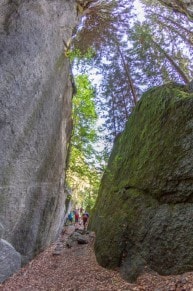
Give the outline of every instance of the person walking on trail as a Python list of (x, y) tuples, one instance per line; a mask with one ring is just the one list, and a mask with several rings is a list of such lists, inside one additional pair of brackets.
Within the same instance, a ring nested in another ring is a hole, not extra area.
[(75, 224), (79, 222), (79, 214), (78, 210), (76, 210), (75, 215)]
[(89, 213), (88, 212), (84, 212), (82, 218), (83, 222), (84, 230), (86, 230), (88, 225), (89, 219)]
[(68, 215), (68, 219), (72, 225), (73, 219), (73, 213), (71, 211)]

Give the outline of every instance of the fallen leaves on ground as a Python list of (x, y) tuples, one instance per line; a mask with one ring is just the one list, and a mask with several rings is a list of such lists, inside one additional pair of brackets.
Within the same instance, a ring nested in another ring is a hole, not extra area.
[[(77, 244), (71, 248), (66, 247), (66, 242), (69, 236), (74, 230), (74, 226), (69, 226), (61, 236), (58, 241), (36, 257), (29, 264), (24, 267), (17, 273), (0, 285), (0, 290), (5, 291), (37, 291), (45, 290), (54, 291), (58, 290), (75, 291), (79, 290), (82, 291), (93, 291), (104, 290), (108, 291), (112, 290), (119, 291), (123, 290), (140, 291), (193, 291), (193, 272), (188, 273), (176, 276), (161, 276), (157, 274), (152, 274), (146, 273), (140, 276), (135, 284), (128, 283), (121, 277), (118, 271), (108, 270), (98, 265), (93, 249), (93, 237), (91, 237), (88, 244), (81, 245)], [(60, 254), (54, 255), (54, 251), (59, 245), (60, 249)]]

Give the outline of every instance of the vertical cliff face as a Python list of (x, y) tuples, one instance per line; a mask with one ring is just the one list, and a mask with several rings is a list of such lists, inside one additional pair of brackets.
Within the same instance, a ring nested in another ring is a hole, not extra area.
[(71, 103), (72, 91), (69, 60), (64, 56), (64, 43), (71, 37), (73, 29), (77, 23), (76, 5), (75, 0), (51, 0), (27, 1), (23, 0), (13, 1), (3, 0), (0, 5), (0, 108), (0, 159), (1, 163), (0, 172), (0, 221), (4, 229), (2, 237), (9, 242), (28, 260), (38, 251), (53, 240), (59, 231), (62, 224), (65, 205), (64, 183), (65, 165), (68, 143), (71, 130)]

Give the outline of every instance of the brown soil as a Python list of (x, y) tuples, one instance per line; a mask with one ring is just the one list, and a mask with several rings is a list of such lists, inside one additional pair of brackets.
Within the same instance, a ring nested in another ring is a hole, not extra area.
[(181, 275), (164, 277), (157, 274), (152, 274), (146, 273), (139, 277), (136, 284), (131, 284), (125, 281), (120, 275), (118, 271), (108, 270), (98, 265), (93, 249), (93, 243), (94, 237), (92, 233), (89, 237), (89, 244), (79, 245), (77, 243), (70, 248), (66, 247), (66, 242), (69, 236), (74, 230), (74, 226), (68, 226), (65, 230), (64, 234), (59, 238), (57, 242), (52, 245), (39, 255), (27, 265), (2, 284), (0, 284), (0, 290), (7, 291), (34, 291), (45, 290), (53, 291), (57, 290), (76, 291), (114, 290), (159, 291), (193, 291), (193, 274), (192, 272)]

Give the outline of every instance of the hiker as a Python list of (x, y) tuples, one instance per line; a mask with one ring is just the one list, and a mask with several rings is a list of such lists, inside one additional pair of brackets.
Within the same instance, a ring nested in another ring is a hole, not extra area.
[(72, 225), (73, 219), (73, 213), (71, 211), (68, 215), (68, 219)]
[(87, 228), (89, 219), (89, 215), (88, 212), (84, 212), (82, 217), (84, 229), (85, 231)]
[(75, 215), (75, 224), (79, 222), (79, 215), (78, 210), (76, 210)]

